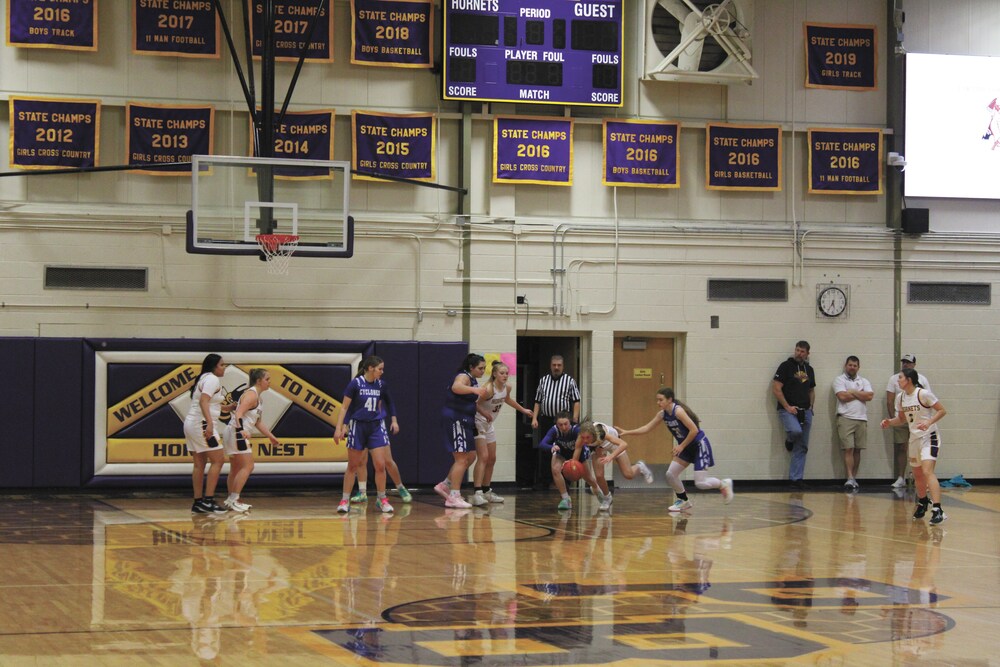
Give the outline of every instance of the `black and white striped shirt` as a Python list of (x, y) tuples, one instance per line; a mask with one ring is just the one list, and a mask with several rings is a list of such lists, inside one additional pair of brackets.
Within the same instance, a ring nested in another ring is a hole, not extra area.
[(535, 402), (539, 404), (541, 415), (554, 418), (559, 412), (566, 411), (572, 412), (572, 405), (581, 400), (579, 390), (575, 381), (570, 375), (564, 373), (559, 378), (555, 378), (549, 373), (540, 379), (536, 393)]

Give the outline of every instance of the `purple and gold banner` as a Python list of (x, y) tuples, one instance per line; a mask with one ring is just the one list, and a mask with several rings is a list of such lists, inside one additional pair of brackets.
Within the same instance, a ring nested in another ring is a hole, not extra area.
[(97, 51), (97, 0), (20, 0), (7, 0), (7, 46), (92, 51)]
[(605, 120), (603, 136), (604, 148), (604, 167), (603, 184), (636, 187), (679, 188), (678, 165), (678, 154), (679, 124), (640, 120), (620, 121)]
[(209, 58), (219, 58), (219, 36), (220, 24), (212, 2), (208, 0), (189, 2), (172, 2), (168, 0), (133, 0), (133, 54)]
[(856, 90), (877, 90), (877, 31), (875, 25), (848, 25), (805, 23), (806, 75), (805, 87)]
[(882, 133), (877, 129), (810, 129), (808, 133), (809, 151), (809, 194), (877, 195), (883, 193), (882, 184), (883, 165), (882, 154)]
[[(128, 164), (135, 165), (180, 162), (190, 163), (192, 155), (212, 155), (214, 143), (214, 107), (185, 105), (173, 106), (128, 103), (126, 107), (127, 128), (126, 149)], [(191, 171), (190, 164), (136, 171), (156, 175), (188, 175)]]
[(573, 140), (573, 121), (534, 117), (498, 117), (494, 121), (494, 148), (493, 183), (531, 183), (564, 186), (572, 185)]
[(777, 126), (722, 124), (707, 124), (706, 129), (706, 188), (712, 190), (737, 190), (776, 191), (781, 190), (782, 179), (781, 168), (782, 160), (781, 127)]
[[(306, 61), (334, 62), (331, 42), (333, 33), (332, 0), (327, 0), (317, 18), (320, 0), (273, 0), (273, 28), (275, 43), (275, 56), (277, 60), (295, 61), (299, 59), (301, 45), (308, 41), (309, 45), (306, 51)], [(264, 4), (261, 0), (247, 0), (251, 10), (252, 53), (255, 58), (260, 58), (263, 50), (262, 27)]]
[[(436, 117), (432, 114), (371, 114), (355, 110), (352, 114), (352, 134), (354, 138), (352, 153), (352, 166), (357, 171), (411, 179), (433, 181), (436, 177), (436, 167), (434, 157), (436, 150)], [(380, 180), (362, 175), (354, 175), (357, 180)]]
[(9, 162), (11, 166), (29, 169), (86, 168), (98, 166), (100, 100), (62, 99), (35, 99), (11, 97), (9, 101), (10, 117), (10, 155)]
[[(303, 112), (286, 112), (285, 117), (274, 132), (273, 158), (312, 160), (333, 160), (333, 132), (334, 110), (318, 110)], [(291, 170), (274, 167), (273, 172), (275, 177), (292, 180), (332, 179), (332, 174), (329, 168), (318, 167), (314, 169), (301, 167)], [(275, 119), (280, 115), (280, 110), (275, 109)]]
[(413, 68), (430, 68), (433, 64), (433, 4), (428, 0), (351, 0), (353, 31), (351, 64), (375, 66)]

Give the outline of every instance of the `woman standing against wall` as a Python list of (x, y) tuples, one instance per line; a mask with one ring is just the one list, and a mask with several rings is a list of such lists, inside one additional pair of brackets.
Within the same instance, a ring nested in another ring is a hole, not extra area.
[(445, 443), (453, 455), (453, 463), (447, 478), (435, 486), (434, 490), (445, 499), (445, 506), (451, 508), (470, 508), (471, 504), (465, 501), (460, 494), (461, 485), (467, 470), (476, 461), (475, 440), (475, 416), (477, 412), (477, 402), (486, 392), (486, 387), (478, 387), (477, 380), (485, 375), (485, 358), (478, 354), (470, 353), (466, 357), (457, 372), (449, 389), (442, 413), (442, 422), (445, 433)]
[(240, 494), (254, 468), (253, 449), (250, 439), (254, 428), (270, 439), (271, 444), (276, 446), (280, 443), (261, 418), (263, 408), (262, 401), (262, 393), (270, 387), (270, 375), (264, 368), (252, 368), (249, 375), (249, 387), (238, 399), (234, 415), (223, 432), (223, 444), (230, 463), (230, 472), (227, 478), (228, 497), (224, 503), (225, 508), (237, 512), (246, 512), (251, 509), (251, 505), (240, 502)]
[[(220, 379), (225, 375), (226, 365), (219, 354), (208, 354), (203, 361), (199, 376), (191, 390), (191, 405), (183, 426), (188, 451), (192, 454), (194, 461), (192, 480), (194, 500), (191, 512), (196, 513), (224, 513), (228, 510), (215, 503), (214, 494), (224, 461), (224, 452), (219, 439), (223, 428), (219, 420), (222, 412), (231, 410), (232, 406), (223, 406), (225, 395)], [(207, 477), (204, 469), (207, 463), (209, 467)]]

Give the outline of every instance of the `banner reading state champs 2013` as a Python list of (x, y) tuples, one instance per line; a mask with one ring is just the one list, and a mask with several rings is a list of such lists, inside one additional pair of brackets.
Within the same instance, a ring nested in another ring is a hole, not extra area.
[(353, 168), (360, 173), (353, 177), (359, 180), (380, 180), (367, 175), (382, 175), (419, 180), (433, 180), (437, 177), (434, 158), (436, 143), (436, 117), (432, 114), (373, 114), (355, 110), (352, 114), (352, 134), (354, 138), (352, 153)]
[(706, 188), (712, 190), (740, 190), (773, 191), (781, 190), (782, 177), (781, 170), (782, 147), (780, 126), (721, 124), (707, 124), (706, 129)]
[(214, 106), (171, 106), (128, 103), (126, 108), (127, 130), (126, 154), (129, 165), (160, 164), (183, 162), (188, 164), (145, 170), (134, 170), (156, 175), (186, 175), (191, 173), (190, 163), (193, 155), (211, 155), (213, 151)]
[(533, 117), (496, 117), (494, 121), (494, 148), (493, 183), (530, 183), (565, 186), (572, 185), (573, 135), (573, 121)]
[(679, 188), (677, 147), (679, 127), (678, 123), (665, 123), (657, 121), (614, 121), (604, 120), (604, 184), (640, 187)]
[(164, 0), (133, 0), (133, 51), (138, 54), (168, 56), (214, 58), (219, 56), (219, 32), (220, 24), (213, 3), (209, 0), (175, 2)]
[(882, 135), (878, 129), (810, 129), (808, 133), (809, 155), (809, 193), (823, 194), (877, 195), (882, 193)]
[[(332, 0), (327, 0), (319, 12), (319, 0), (273, 0), (273, 31), (275, 42), (275, 56), (277, 60), (295, 61), (299, 60), (301, 45), (308, 42), (305, 60), (333, 62), (332, 41), (333, 31)], [(261, 57), (263, 50), (263, 15), (266, 4), (261, 0), (244, 0), (250, 5), (251, 13), (252, 52), (254, 57)]]
[(71, 3), (64, 0), (7, 0), (7, 45), (17, 47), (97, 51), (97, 0), (75, 0)]
[(85, 168), (97, 166), (98, 158), (100, 115), (100, 100), (34, 99), (11, 97), (9, 101), (10, 115), (10, 166), (32, 169)]
[(428, 0), (351, 0), (353, 31), (351, 64), (391, 67), (416, 68), (430, 68), (433, 64), (433, 4)]
[(844, 25), (804, 23), (806, 58), (806, 87), (857, 90), (875, 90), (877, 86), (877, 36), (876, 27), (872, 25)]

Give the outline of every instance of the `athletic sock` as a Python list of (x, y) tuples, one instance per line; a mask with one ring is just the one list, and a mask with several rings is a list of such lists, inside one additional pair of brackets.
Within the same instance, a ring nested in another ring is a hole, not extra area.
[(365, 482), (360, 482), (359, 480), (358, 485), (359, 489), (359, 493), (364, 494), (366, 494), (366, 487), (367, 483)]
[(686, 492), (682, 493), (677, 493), (676, 495), (678, 499), (684, 501), (688, 501), (688, 497)]

